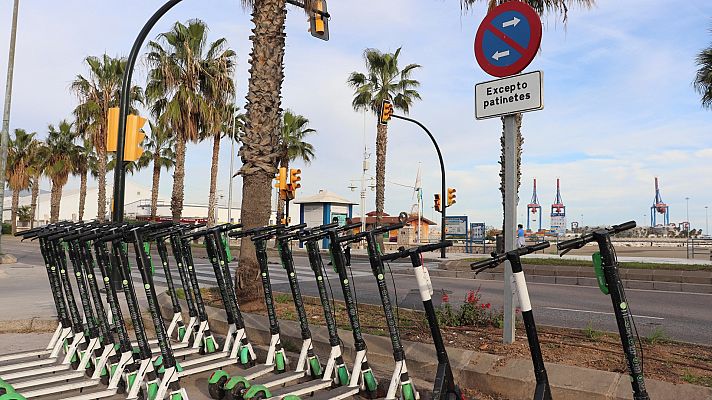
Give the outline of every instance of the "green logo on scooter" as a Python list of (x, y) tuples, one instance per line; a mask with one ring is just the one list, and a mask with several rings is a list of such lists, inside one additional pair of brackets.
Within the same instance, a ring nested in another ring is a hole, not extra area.
[(150, 287), (150, 284), (146, 284), (144, 285), (145, 289), (150, 289), (151, 285)]
[(382, 274), (378, 274), (377, 278), (378, 280), (382, 280), (384, 279), (384, 275)]
[(626, 310), (627, 308), (627, 303), (625, 302), (621, 302), (623, 303), (619, 303), (621, 304), (619, 305), (622, 310)]

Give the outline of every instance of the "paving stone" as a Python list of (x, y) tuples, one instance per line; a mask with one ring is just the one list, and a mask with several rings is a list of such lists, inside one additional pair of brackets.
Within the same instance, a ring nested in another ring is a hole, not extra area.
[(653, 290), (654, 288), (653, 286), (654, 282), (650, 281), (649, 281), (628, 280), (623, 282), (625, 287), (625, 288), (634, 289), (640, 289)]
[(582, 286), (594, 287), (598, 287), (598, 282), (596, 278), (584, 277), (578, 277), (577, 280), (577, 285)]
[(544, 283), (555, 284), (556, 282), (557, 277), (552, 275), (551, 276), (543, 275), (532, 275), (527, 278), (528, 282), (539, 283)]
[(552, 390), (552, 397), (556, 399), (597, 400), (606, 400), (608, 393), (612, 392), (619, 380), (619, 374), (615, 373), (565, 365), (546, 363), (547, 372)]
[(633, 269), (629, 269), (627, 272), (627, 280), (653, 281), (653, 275), (652, 270)]
[(682, 281), (682, 271), (666, 270), (653, 270), (653, 280), (657, 282), (657, 281), (664, 282), (676, 282), (678, 283)]
[(712, 284), (712, 271), (684, 271), (682, 274), (682, 283), (703, 284)]
[(578, 283), (578, 278), (574, 276), (556, 276), (555, 282), (556, 284), (571, 285), (577, 285)]
[(682, 283), (676, 282), (660, 282), (656, 281), (652, 283), (655, 290), (659, 290), (670, 291), (678, 292), (682, 291), (681, 284)]
[[(646, 385), (646, 389), (651, 399), (660, 400), (712, 400), (712, 388), (705, 387), (687, 384), (676, 384), (649, 379), (645, 381)], [(613, 393), (613, 399), (618, 400), (628, 400), (632, 398), (632, 388), (630, 383), (630, 379), (627, 375), (622, 375), (619, 380), (616, 389)]]

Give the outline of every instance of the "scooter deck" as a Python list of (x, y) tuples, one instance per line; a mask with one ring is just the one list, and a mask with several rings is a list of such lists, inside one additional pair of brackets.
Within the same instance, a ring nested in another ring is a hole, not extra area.
[(333, 400), (344, 399), (352, 397), (359, 393), (359, 388), (357, 387), (342, 386), (337, 388), (320, 392), (309, 398), (311, 400)]
[(284, 396), (289, 395), (301, 396), (330, 388), (333, 384), (332, 380), (326, 380), (313, 380), (293, 385), (282, 387), (270, 391), (273, 399), (278, 399)]
[(85, 371), (79, 371), (73, 370), (66, 373), (52, 374), (45, 377), (36, 377), (36, 376), (31, 379), (25, 380), (20, 380), (11, 382), (12, 387), (16, 390), (24, 389), (41, 385), (44, 385), (52, 383), (62, 382), (84, 377), (86, 377)]
[(27, 377), (34, 377), (56, 372), (69, 370), (72, 367), (68, 364), (59, 364), (40, 368), (28, 369), (11, 373), (0, 375), (0, 378), (8, 382)]
[(85, 379), (87, 380), (81, 380), (63, 385), (46, 387), (33, 390), (24, 391), (20, 391), (20, 394), (27, 398), (31, 398), (48, 395), (71, 391), (99, 385), (101, 383), (99, 379), (93, 380)]
[(290, 371), (281, 374), (260, 376), (251, 381), (251, 386), (260, 385), (264, 386), (268, 388), (282, 385), (296, 380), (301, 378), (305, 376), (306, 371)]
[(7, 354), (3, 354), (0, 358), (0, 363), (4, 363), (8, 361), (21, 360), (21, 359), (38, 357), (39, 359), (43, 356), (51, 354), (52, 350), (42, 349), (44, 350), (29, 351), (14, 353)]
[(56, 362), (58, 358), (42, 358), (30, 361), (26, 361), (14, 364), (0, 365), (0, 374), (7, 372), (20, 370), (28, 368), (33, 368), (46, 365), (52, 364)]
[[(202, 363), (192, 363), (187, 369), (184, 362), (178, 362), (185, 369), (177, 374), (180, 377), (186, 376), (222, 368), (233, 365), (238, 366), (239, 360), (232, 358), (228, 358), (220, 360), (202, 360)], [(245, 374), (246, 372), (253, 371), (249, 373), (256, 373), (259, 371), (266, 370), (271, 371), (273, 367), (267, 367), (263, 365), (258, 365), (245, 370), (244, 369), (235, 374), (249, 379)], [(197, 358), (195, 361), (199, 361)]]

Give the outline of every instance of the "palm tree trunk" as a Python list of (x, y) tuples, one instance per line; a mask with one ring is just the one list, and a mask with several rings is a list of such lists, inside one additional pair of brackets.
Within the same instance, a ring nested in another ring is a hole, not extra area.
[[(281, 221), (285, 216), (285, 201), (284, 201), (279, 198), (279, 194), (278, 193), (277, 200), (277, 222)], [(289, 158), (285, 156), (282, 156), (279, 163), (280, 168), (286, 168), (288, 171), (289, 165)]]
[(17, 231), (17, 214), (19, 206), (19, 196), (20, 190), (12, 190), (12, 197), (11, 220), (11, 229), (13, 236)]
[[(249, 63), (251, 75), (249, 79), (246, 112), (245, 139), (239, 153), (244, 163), (240, 171), (243, 178), (241, 219), (245, 228), (267, 225), (271, 212), (271, 182), (274, 176), (280, 130), (279, 125), (281, 102), (281, 84), (284, 78), (284, 68), (286, 0), (263, 0), (254, 3), (252, 20), (255, 26), (251, 38), (253, 47)], [(240, 268), (236, 269), (236, 282), (237, 292), (241, 302), (246, 302), (260, 299), (263, 293), (259, 277), (259, 269), (252, 241), (248, 238), (242, 238), (239, 262)]]
[(98, 221), (102, 222), (105, 220), (106, 212), (106, 174), (107, 170), (106, 166), (107, 162), (107, 152), (100, 149), (98, 149), (97, 163), (98, 177), (98, 200), (97, 217)]
[(85, 203), (87, 191), (87, 179), (88, 171), (84, 171), (81, 175), (80, 180), (81, 180), (80, 187), (79, 207), (78, 216), (80, 221), (83, 221), (83, 219), (85, 208)]
[(35, 177), (32, 185), (31, 204), (31, 214), (32, 212), (30, 223), (30, 228), (34, 228), (34, 225), (36, 218), (37, 202), (39, 194), (39, 177)]
[[(378, 124), (376, 142), (376, 222), (376, 226), (381, 226), (381, 218), (384, 211), (385, 185), (385, 173), (387, 144), (387, 125)], [(379, 234), (378, 239), (379, 243), (383, 244), (383, 236)]]
[(171, 206), (172, 218), (174, 222), (179, 222), (181, 218), (184, 198), (185, 159), (186, 153), (186, 141), (179, 135), (177, 139), (176, 148), (176, 161), (174, 175), (174, 181), (171, 200)]
[(213, 149), (211, 165), (211, 172), (209, 196), (208, 218), (207, 227), (212, 227), (216, 224), (217, 188), (218, 163), (220, 147), (221, 133), (216, 133), (213, 138)]
[(51, 189), (50, 210), (50, 223), (54, 223), (58, 222), (59, 218), (60, 205), (62, 194), (63, 186), (54, 181), (53, 180)]
[[(516, 161), (518, 173), (516, 177), (516, 198), (518, 203), (518, 195), (521, 182), (521, 162), (522, 148), (524, 141), (524, 139), (521, 133), (522, 119), (522, 114), (520, 113), (515, 114), (515, 131), (517, 136), (516, 141)], [(500, 162), (500, 190), (502, 198), (503, 215), (504, 215), (505, 205), (505, 169), (504, 164), (505, 151), (504, 128), (504, 116), (502, 119), (503, 128), (502, 135), (500, 139), (501, 149)], [(504, 233), (504, 217), (502, 225)]]
[(161, 167), (159, 163), (160, 155), (156, 150), (153, 159), (153, 176), (152, 183), (151, 202), (150, 219), (153, 220), (157, 217), (157, 208), (158, 192), (159, 188)]

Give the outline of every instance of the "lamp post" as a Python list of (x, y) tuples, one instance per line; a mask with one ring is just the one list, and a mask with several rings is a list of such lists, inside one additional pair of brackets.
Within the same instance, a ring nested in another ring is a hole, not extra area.
[(689, 203), (690, 197), (685, 197), (686, 203), (686, 237), (690, 238), (689, 237), (690, 228), (689, 209)]
[(13, 9), (9, 52), (7, 72), (6, 90), (4, 107), (2, 125), (0, 132), (0, 171), (3, 171), (0, 175), (0, 218), (1, 220), (4, 212), (3, 208), (4, 200), (5, 176), (6, 165), (9, 142), (9, 123), (11, 107), (12, 89), (16, 40), (17, 34), (17, 25), (19, 5), (19, 0), (15, 0)]
[[(441, 200), (442, 204), (441, 209), (441, 242), (445, 242), (446, 236), (445, 226), (446, 220), (447, 197), (446, 184), (446, 175), (443, 157), (438, 144), (435, 138), (429, 130), (420, 122), (414, 119), (392, 114), (391, 117), (407, 121), (418, 125), (428, 136), (431, 140), (435, 148), (440, 165), (441, 175)], [(445, 247), (441, 247), (441, 258), (446, 259), (446, 251)]]
[(708, 215), (708, 206), (704, 206), (705, 210), (705, 235), (709, 235)]
[[(366, 146), (364, 147), (362, 167), (362, 172), (360, 180), (360, 204), (361, 222), (361, 231), (366, 231), (366, 214), (365, 209), (366, 191), (367, 187), (366, 182), (366, 176), (369, 169), (369, 165), (368, 160), (370, 158), (371, 154), (367, 152)], [(352, 181), (351, 185), (348, 187), (351, 191), (355, 191), (356, 187)], [(376, 188), (372, 181), (368, 186), (373, 190)], [(373, 181), (373, 178), (370, 179)]]

